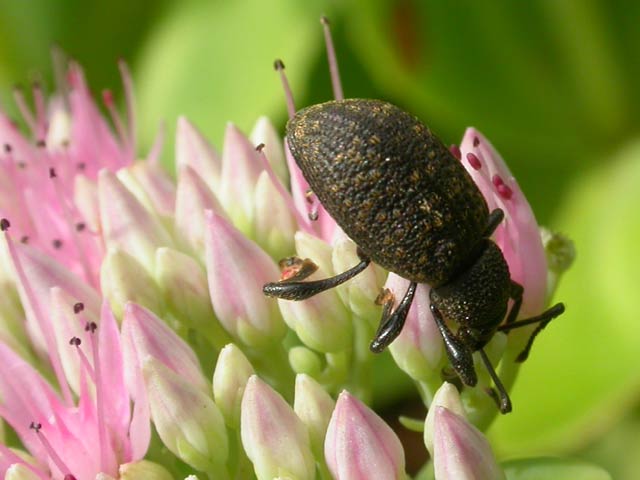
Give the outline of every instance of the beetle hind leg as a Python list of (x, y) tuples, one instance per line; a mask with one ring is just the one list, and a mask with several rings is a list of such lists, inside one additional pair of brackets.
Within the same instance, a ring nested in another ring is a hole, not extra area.
[(504, 414), (511, 412), (512, 406), (509, 396), (506, 390), (484, 350), (485, 349), (479, 349), (480, 356), (495, 386), (495, 391), (492, 387), (488, 389), (488, 393), (495, 401), (501, 413)]

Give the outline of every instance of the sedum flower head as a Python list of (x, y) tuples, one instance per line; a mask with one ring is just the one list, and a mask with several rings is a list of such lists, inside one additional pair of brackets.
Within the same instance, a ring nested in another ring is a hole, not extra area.
[[(51, 479), (208, 478), (311, 479), (406, 478), (404, 451), (394, 431), (359, 398), (370, 400), (373, 355), (367, 350), (381, 313), (375, 301), (384, 286), (398, 300), (407, 282), (372, 265), (348, 283), (302, 302), (275, 300), (262, 295), (263, 284), (287, 278), (299, 261), (316, 269), (308, 279), (320, 279), (342, 272), (360, 262), (355, 247), (314, 196), (289, 151), (267, 119), (259, 119), (249, 139), (233, 124), (228, 125), (222, 150), (218, 150), (183, 116), (176, 123), (176, 182), (158, 164), (162, 134), (144, 159), (137, 160), (132, 85), (125, 65), (121, 64), (126, 96), (126, 115), (119, 114), (110, 91), (102, 94), (107, 120), (91, 98), (80, 67), (71, 63), (64, 91), (47, 101), (35, 86), (36, 110), (32, 113), (18, 93), (29, 134), (25, 135), (0, 112), (0, 226), (3, 233), (0, 279), (4, 294), (0, 300), (0, 415), (20, 440), (16, 451), (0, 443), (0, 475), (7, 479)], [(498, 471), (485, 439), (465, 418), (465, 409), (479, 418), (490, 418), (497, 410), (483, 390), (490, 380), (482, 377), (479, 388), (465, 390), (463, 403), (449, 385), (439, 389), (446, 356), (429, 308), (429, 286), (419, 286), (404, 330), (390, 349), (397, 366), (414, 378), (426, 405), (432, 404), (424, 432), (440, 478), (491, 478), (454, 476), (475, 464), (479, 473)], [(470, 128), (462, 141), (460, 157), (492, 207), (503, 208), (507, 220), (496, 230), (496, 240), (525, 293), (523, 312), (539, 313), (547, 295), (545, 254), (530, 207), (500, 157), (480, 133)], [(486, 349), (495, 364), (509, 347), (502, 333)]]

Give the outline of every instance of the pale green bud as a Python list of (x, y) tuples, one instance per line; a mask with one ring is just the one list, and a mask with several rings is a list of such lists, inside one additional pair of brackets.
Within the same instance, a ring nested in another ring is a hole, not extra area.
[(138, 480), (142, 479), (147, 480), (173, 480), (172, 476), (167, 469), (159, 464), (145, 460), (138, 461), (120, 465), (119, 470), (120, 475), (119, 480)]
[(125, 304), (130, 301), (145, 307), (159, 315), (165, 310), (160, 290), (154, 280), (136, 259), (122, 250), (113, 247), (107, 253), (102, 263), (100, 275), (103, 295), (109, 300), (112, 310), (117, 318), (122, 318)]
[(312, 350), (303, 346), (295, 346), (290, 349), (288, 353), (288, 359), (293, 371), (299, 374), (306, 374), (312, 377), (317, 378), (322, 369), (322, 361), (319, 355)]
[(328, 426), (335, 404), (330, 395), (313, 379), (307, 375), (303, 374), (296, 375), (295, 390), (294, 411), (307, 428), (309, 433), (312, 449), (317, 459), (323, 459), (324, 441)]
[(240, 424), (240, 410), (242, 399), (247, 381), (255, 372), (251, 364), (239, 348), (233, 344), (229, 344), (220, 351), (213, 377), (213, 392), (215, 401), (223, 415), (228, 426), (235, 429), (239, 428)]
[(156, 250), (156, 267), (155, 276), (168, 306), (180, 320), (194, 328), (207, 327), (213, 320), (214, 315), (210, 300), (206, 275), (203, 267), (191, 257), (178, 251), (166, 247)]
[(164, 445), (179, 458), (196, 469), (208, 472), (224, 471), (228, 453), (228, 439), (223, 417), (213, 400), (199, 389), (152, 357), (147, 357), (143, 365), (143, 374), (148, 396), (152, 420)]

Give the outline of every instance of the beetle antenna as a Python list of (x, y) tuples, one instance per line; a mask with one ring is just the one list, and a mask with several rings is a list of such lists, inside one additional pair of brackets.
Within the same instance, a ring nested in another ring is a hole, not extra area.
[(328, 18), (324, 14), (321, 18), (321, 22), (323, 26), (329, 66), (332, 84), (335, 100), (343, 100), (344, 96), (342, 86), (340, 79), (338, 64), (330, 28), (330, 23)]
[(293, 95), (286, 75), (284, 71), (285, 69), (284, 63), (279, 59), (274, 60), (274, 66), (275, 70), (279, 72), (286, 100), (289, 119), (293, 118), (295, 115), (295, 107)]

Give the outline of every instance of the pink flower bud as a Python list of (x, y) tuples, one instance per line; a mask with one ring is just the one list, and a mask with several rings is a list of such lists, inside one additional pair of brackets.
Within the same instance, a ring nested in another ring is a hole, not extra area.
[(370, 409), (345, 390), (340, 395), (330, 421), (325, 441), (325, 459), (332, 474), (336, 480), (367, 480), (375, 478), (389, 480), (405, 478), (405, 461), (403, 448), (397, 436), (387, 424)]

